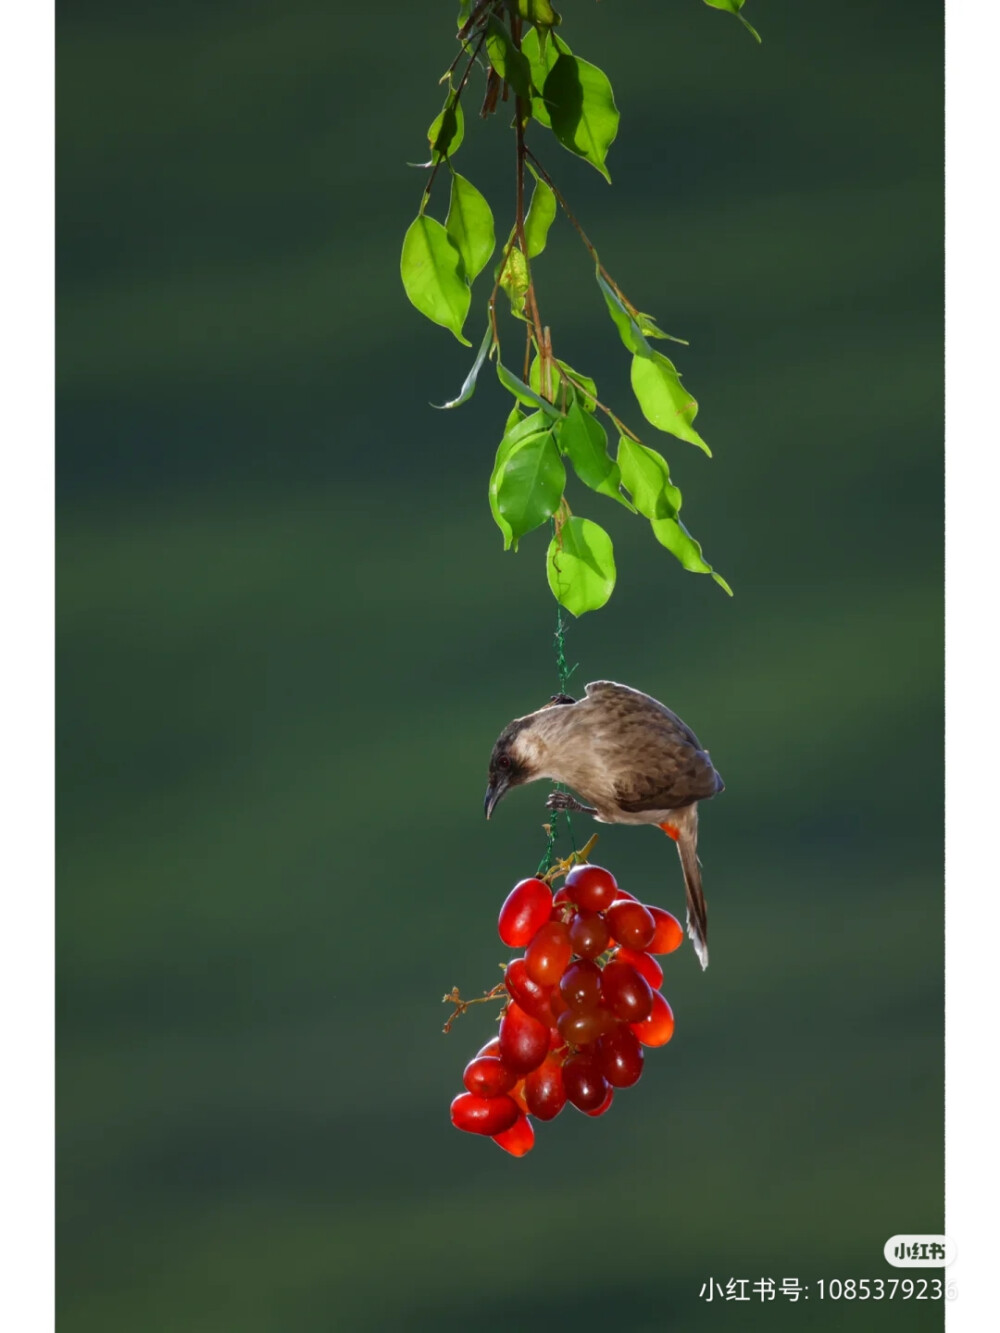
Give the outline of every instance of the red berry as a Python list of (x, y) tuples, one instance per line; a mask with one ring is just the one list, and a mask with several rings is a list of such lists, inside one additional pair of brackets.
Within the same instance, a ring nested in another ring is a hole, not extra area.
[(507, 965), (504, 977), (504, 984), (512, 999), (527, 1013), (549, 1027), (556, 1021), (550, 1005), (552, 987), (542, 987), (528, 975), (525, 960), (519, 957)]
[(547, 1121), (556, 1117), (564, 1107), (566, 1099), (561, 1060), (550, 1054), (539, 1068), (533, 1071), (525, 1078), (525, 1098), (529, 1112), (540, 1120)]
[(562, 922), (549, 921), (540, 928), (528, 947), (525, 956), (525, 961), (528, 975), (539, 984), (553, 987), (559, 980), (572, 955), (572, 949), (567, 926)]
[(607, 946), (610, 932), (603, 916), (599, 913), (579, 911), (574, 914), (569, 923), (570, 940), (575, 953), (585, 959), (593, 959), (599, 956)]
[(642, 1044), (649, 1047), (658, 1047), (666, 1044), (671, 1039), (674, 1029), (674, 1017), (668, 1003), (659, 991), (654, 991), (653, 996), (653, 1005), (651, 1015), (643, 1021), (630, 1024), (631, 1029)]
[(604, 1000), (617, 1017), (628, 1022), (639, 1022), (649, 1017), (653, 1007), (653, 991), (643, 976), (628, 963), (611, 961), (604, 967), (601, 979), (601, 989)]
[(584, 1011), (569, 1009), (560, 1015), (557, 1021), (558, 1030), (565, 1042), (574, 1047), (580, 1048), (593, 1044), (605, 1032), (609, 1030), (616, 1020), (609, 1010), (602, 1007)]
[(616, 1087), (629, 1087), (639, 1080), (643, 1068), (644, 1054), (638, 1039), (629, 1027), (619, 1024), (615, 1029), (601, 1037), (597, 1045), (597, 1059), (602, 1074), (610, 1084)]
[(480, 1049), (477, 1053), (477, 1057), (490, 1056), (499, 1056), (499, 1035), (493, 1035)]
[(555, 892), (553, 899), (553, 907), (556, 908), (573, 904), (573, 898), (565, 884)]
[(456, 1128), (469, 1132), (493, 1136), (510, 1128), (518, 1118), (520, 1108), (508, 1095), (486, 1098), (467, 1092), (454, 1097), (450, 1107), (451, 1119)]
[(567, 875), (564, 886), (580, 909), (589, 912), (599, 912), (609, 908), (619, 895), (618, 887), (613, 875), (608, 871), (596, 865), (585, 864), (574, 867)]
[(463, 1074), (463, 1081), (467, 1090), (482, 1097), (494, 1097), (508, 1092), (514, 1085), (517, 1076), (495, 1056), (477, 1056), (467, 1065)]
[(526, 1115), (522, 1112), (511, 1127), (499, 1134), (493, 1135), (493, 1141), (514, 1157), (522, 1157), (534, 1147), (534, 1133), (532, 1125)]
[(661, 985), (663, 978), (663, 970), (659, 963), (647, 953), (628, 949), (620, 945), (613, 954), (611, 961), (626, 963), (633, 967), (649, 984), (651, 988), (655, 990)]
[(648, 953), (664, 955), (675, 951), (683, 942), (684, 932), (678, 920), (670, 913), (659, 907), (647, 905), (647, 909), (653, 917), (655, 925), (654, 938), (646, 948)]
[(500, 1023), (499, 1038), (500, 1057), (504, 1065), (517, 1075), (522, 1075), (538, 1067), (549, 1051), (549, 1027), (528, 1014), (513, 1001), (507, 1008)]
[(614, 1088), (609, 1086), (604, 1099), (599, 1106), (585, 1113), (593, 1117), (598, 1117), (606, 1113), (613, 1101), (614, 1097)]
[(635, 901), (639, 901), (634, 895), (618, 888), (616, 900)]
[(612, 934), (617, 941), (626, 947), (642, 951), (646, 949), (655, 934), (655, 922), (651, 914), (642, 904), (629, 900), (619, 900), (608, 910), (607, 920)]
[(522, 1077), (510, 1091), (509, 1096), (515, 1103), (521, 1112), (526, 1114), (528, 1110), (525, 1095), (525, 1078)]
[(605, 1100), (609, 1086), (600, 1071), (596, 1058), (589, 1053), (580, 1053), (570, 1057), (563, 1066), (563, 1077), (567, 1098), (574, 1106), (583, 1111), (595, 1110)]
[(519, 882), (509, 894), (500, 911), (498, 927), (501, 940), (510, 947), (519, 948), (527, 946), (544, 923), (548, 921), (552, 907), (552, 894), (546, 883), (534, 878), (530, 878)]
[(595, 1010), (601, 999), (601, 969), (593, 962), (585, 959), (571, 963), (564, 973), (559, 984), (559, 991), (571, 1009), (579, 1011)]

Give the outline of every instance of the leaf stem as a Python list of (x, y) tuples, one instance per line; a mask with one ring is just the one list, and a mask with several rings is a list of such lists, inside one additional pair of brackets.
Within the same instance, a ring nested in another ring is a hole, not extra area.
[(564, 378), (588, 398), (592, 400), (599, 409), (612, 420), (620, 432), (635, 442), (641, 444), (641, 440), (621, 421), (613, 411), (597, 399), (589, 388), (577, 379), (562, 366), (560, 370)]
[(478, 0), (465, 23), (457, 34), (459, 41), (464, 41), (476, 27), (485, 10), (494, 8), (495, 0)]
[[(516, 230), (519, 247), (524, 257), (526, 275), (528, 284), (525, 299), (528, 304), (535, 345), (539, 355), (540, 369), (539, 393), (547, 401), (552, 403), (551, 347), (542, 323), (532, 274), (525, 233), (524, 178), (527, 151), (524, 134), (525, 125), (530, 116), (530, 103), (518, 96), (516, 100), (515, 126), (517, 163), (516, 180)], [(514, 46), (519, 52), (521, 48), (521, 18), (511, 14), (511, 33)], [(529, 374), (529, 354), (526, 352), (525, 382)]]
[(528, 282), (525, 298), (528, 305), (534, 339), (540, 360), (540, 393), (548, 401), (552, 401), (551, 388), (550, 353), (547, 347), (528, 256), (524, 224), (525, 220), (524, 197), (524, 164), (526, 150), (524, 140), (523, 101), (518, 97), (516, 118), (517, 158), (516, 194), (516, 218), (515, 227), (518, 244), (524, 257), (526, 274)]
[(634, 315), (638, 313), (633, 304), (629, 301), (616, 282), (600, 261), (599, 254), (570, 208), (563, 194), (530, 148), (525, 148), (526, 155), (530, 158), (541, 177), (552, 190), (563, 211), (597, 265), (600, 272), (630, 312)]
[(508, 999), (509, 995), (503, 982), (500, 982), (489, 991), (480, 996), (469, 999), (463, 999), (457, 986), (450, 992), (443, 997), (442, 1002), (451, 1004), (455, 1006), (454, 1010), (445, 1023), (442, 1030), (445, 1034), (449, 1032), (456, 1018), (465, 1013), (471, 1005), (498, 999)]
[(567, 874), (574, 865), (586, 862), (600, 835), (595, 833), (581, 850), (572, 852), (569, 856), (558, 861), (541, 877), (546, 883), (550, 884), (556, 879)]
[(489, 318), (493, 333), (493, 345), (499, 349), (500, 343), (495, 308), (495, 303), (500, 284), (500, 280), (504, 273), (511, 253), (517, 238), (516, 228), (511, 231), (501, 262), (496, 271), (497, 274), (488, 304)]
[[(446, 109), (456, 110), (469, 77), (473, 66), (485, 41), (486, 32), (484, 28), (474, 49), (471, 53), (467, 64), (457, 88), (453, 90), (446, 105)], [(435, 178), (443, 162), (451, 159), (446, 152), (440, 155), (437, 162), (433, 166), (430, 176), (424, 190), (421, 205), (421, 213), (429, 198)], [(459, 56), (447, 72), (450, 74)]]

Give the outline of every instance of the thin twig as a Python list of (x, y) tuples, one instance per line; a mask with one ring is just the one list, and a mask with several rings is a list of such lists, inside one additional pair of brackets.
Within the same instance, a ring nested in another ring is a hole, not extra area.
[(595, 833), (581, 850), (572, 852), (569, 856), (558, 861), (541, 877), (546, 883), (550, 884), (556, 879), (567, 874), (574, 865), (586, 862), (600, 835)]
[(481, 996), (466, 1000), (461, 997), (458, 986), (453, 987), (452, 991), (443, 997), (442, 1002), (452, 1004), (456, 1007), (444, 1025), (442, 1031), (448, 1034), (455, 1019), (465, 1013), (471, 1005), (502, 998), (510, 998), (503, 981)]
[(639, 313), (622, 291), (614, 279), (601, 262), (599, 254), (573, 213), (561, 191), (529, 147), (524, 150), (537, 169), (539, 174), (552, 190), (560, 206), (573, 227), (577, 232), (601, 273), (629, 311), (634, 315)]
[(495, 310), (495, 304), (500, 285), (500, 281), (504, 274), (511, 253), (517, 238), (516, 229), (513, 229), (504, 252), (501, 263), (497, 270), (497, 274), (488, 304), (490, 321), (493, 332), (493, 345), (499, 348), (500, 343)]
[[(524, 224), (525, 220), (524, 203), (524, 162), (525, 154), (523, 108), (522, 99), (518, 98), (516, 120), (517, 158), (516, 203), (516, 232), (519, 246), (524, 258), (528, 285), (525, 295), (529, 310), (536, 345), (543, 369), (547, 360), (544, 345), (543, 329), (528, 256)], [(545, 394), (543, 389), (543, 395), (551, 402), (550, 394)], [(544, 386), (544, 374), (541, 381)]]
[(465, 23), (458, 33), (458, 40), (463, 41), (467, 38), (475, 27), (484, 10), (492, 8), (494, 4), (494, 0), (477, 0), (477, 2)]
[[(446, 109), (457, 109), (463, 91), (465, 87), (474, 64), (484, 43), (486, 34), (484, 29), (475, 48), (472, 52), (457, 88), (453, 92), (446, 104)], [(442, 152), (433, 166), (431, 173), (423, 193), (422, 208), (426, 206), (436, 175), (442, 164), (449, 156), (447, 152)]]
[(570, 383), (589, 399), (593, 401), (595, 405), (612, 420), (620, 432), (635, 442), (641, 444), (641, 440), (620, 420), (614, 412), (600, 401), (589, 388), (568, 372), (565, 367), (561, 365), (559, 373)]

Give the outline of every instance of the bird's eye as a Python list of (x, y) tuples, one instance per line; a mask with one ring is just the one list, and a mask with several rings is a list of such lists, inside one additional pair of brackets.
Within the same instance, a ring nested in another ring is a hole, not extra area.
[(509, 756), (504, 755), (499, 758), (498, 763), (499, 767), (505, 770), (509, 769), (511, 766), (511, 760)]

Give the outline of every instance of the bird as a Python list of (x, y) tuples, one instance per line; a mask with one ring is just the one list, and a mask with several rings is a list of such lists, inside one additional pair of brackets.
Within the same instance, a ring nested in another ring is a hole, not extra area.
[(554, 790), (547, 799), (548, 809), (586, 812), (602, 823), (660, 826), (676, 843), (686, 887), (687, 931), (703, 970), (708, 966), (707, 911), (697, 853), (698, 803), (724, 791), (724, 783), (695, 734), (675, 713), (647, 693), (613, 681), (601, 680), (586, 685), (583, 699), (557, 693), (540, 709), (511, 721), (500, 734), (491, 753), (484, 809), (488, 820), (504, 795), (513, 787), (545, 778), (573, 790), (582, 800), (565, 791)]

